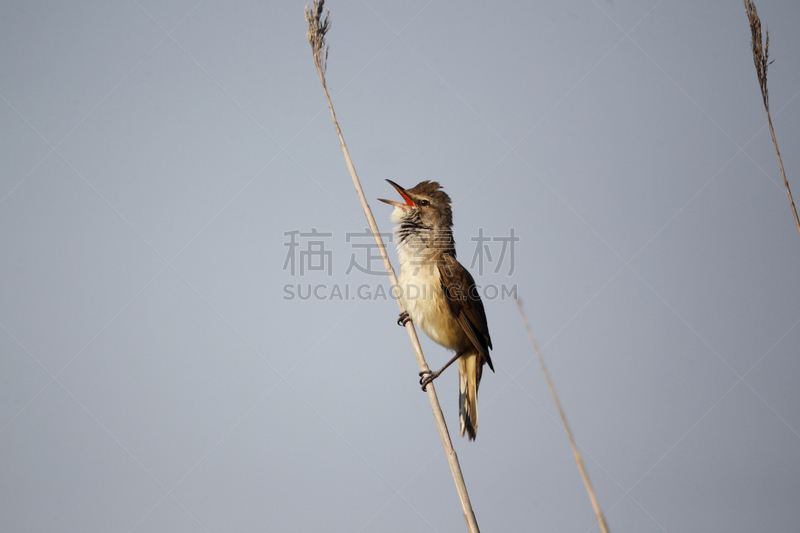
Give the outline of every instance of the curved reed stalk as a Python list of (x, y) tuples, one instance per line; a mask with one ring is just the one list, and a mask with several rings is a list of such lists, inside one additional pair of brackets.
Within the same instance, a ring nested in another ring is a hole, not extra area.
[(755, 6), (752, 0), (744, 0), (745, 7), (751, 31), (751, 45), (753, 57), (765, 109), (767, 114), (769, 127), (779, 162), (781, 172), (792, 210), (798, 231), (800, 234), (800, 222), (789, 185), (786, 177), (772, 122), (769, 104), (769, 96), (767, 82), (767, 74), (768, 66), (772, 63), (769, 59), (769, 36), (767, 30), (765, 42), (762, 41), (761, 23)]
[[(329, 107), (345, 160), (373, 236), (390, 279), (395, 297), (401, 312), (405, 311), (399, 292), (398, 282), (370, 208), (363, 191), (338, 123), (327, 88), (325, 75), (328, 52), (328, 47), (325, 37), (331, 25), (329, 10), (323, 15), (324, 0), (315, 0), (311, 9), (306, 3), (305, 16), (308, 26), (307, 37), (311, 45), (315, 63)], [(466, 522), (471, 533), (480, 533), (471, 505), (460, 467), (433, 384), (429, 383), (426, 388), (440, 436), (457, 490)], [(421, 371), (430, 372), (413, 325), (411, 321), (407, 321), (405, 325)]]
[(546, 367), (539, 347), (525, 313), (520, 299), (516, 298), (516, 303), (532, 343), (555, 404), (572, 448), (575, 459), (596, 516), (601, 533), (608, 533), (608, 528), (596, 497), (592, 486), (585, 469), (581, 456), (570, 429)]

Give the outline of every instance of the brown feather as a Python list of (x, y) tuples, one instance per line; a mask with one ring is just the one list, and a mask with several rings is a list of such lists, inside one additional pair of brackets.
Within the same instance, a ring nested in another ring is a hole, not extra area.
[(457, 320), (484, 360), (494, 372), (489, 350), (492, 346), (491, 340), (484, 308), (471, 274), (453, 257), (445, 253), (439, 259), (439, 269), (443, 290), (452, 314)]

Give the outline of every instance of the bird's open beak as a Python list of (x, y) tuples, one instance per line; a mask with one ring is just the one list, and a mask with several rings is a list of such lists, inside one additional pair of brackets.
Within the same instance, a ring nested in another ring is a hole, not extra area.
[(387, 179), (386, 181), (390, 183), (401, 195), (406, 202), (405, 204), (400, 203), (395, 201), (384, 199), (380, 199), (378, 200), (391, 205), (405, 209), (412, 207), (416, 207), (414, 202), (406, 193), (404, 189), (397, 184), (392, 181)]

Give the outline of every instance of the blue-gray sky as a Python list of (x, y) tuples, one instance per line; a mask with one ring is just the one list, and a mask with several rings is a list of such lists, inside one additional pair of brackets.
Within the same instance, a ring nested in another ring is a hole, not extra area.
[[(4, 531), (207, 531), (463, 531), (463, 517), (406, 333), (394, 324), (398, 310), (383, 274), (363, 273), (365, 220), (346, 169), (306, 40), (302, 2), (88, 1), (4, 3), (0, 10), (0, 527)], [(332, 0), (328, 83), (344, 135), (382, 232), (390, 232), (389, 207), (373, 199), (396, 196), (385, 178), (409, 187), (425, 179), (438, 180), (452, 197), (458, 254), (484, 288), (496, 373), (485, 372), (480, 391), (480, 425), (475, 443), (457, 436), (457, 374), (449, 370), (435, 383), (482, 530), (596, 532), (597, 526), (566, 438), (514, 302), (490, 288), (518, 288), (612, 531), (667, 532), (795, 531), (800, 520), (800, 284), (800, 244), (771, 141), (751, 56), (747, 20), (740, 1), (381, 2)], [(756, 5), (771, 38), (770, 94), (775, 129), (791, 184), (800, 195), (800, 2), (763, 0)], [(450, 358), (446, 350), (422, 338), (428, 362), (436, 368)], [(477, 237), (508, 238), (516, 234), (513, 263), (501, 240), (488, 241), (475, 264)]]

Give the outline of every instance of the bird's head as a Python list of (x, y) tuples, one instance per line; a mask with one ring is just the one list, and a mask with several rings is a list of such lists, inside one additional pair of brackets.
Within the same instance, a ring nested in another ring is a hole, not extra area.
[(441, 188), (438, 182), (424, 181), (409, 189), (405, 189), (390, 180), (387, 180), (401, 195), (405, 203), (383, 199), (378, 199), (395, 207), (391, 217), (393, 222), (400, 224), (409, 223), (429, 229), (449, 229), (453, 224), (450, 198)]

